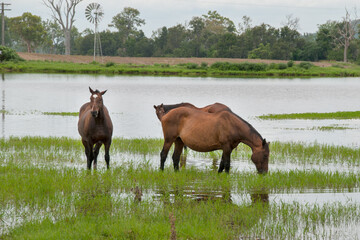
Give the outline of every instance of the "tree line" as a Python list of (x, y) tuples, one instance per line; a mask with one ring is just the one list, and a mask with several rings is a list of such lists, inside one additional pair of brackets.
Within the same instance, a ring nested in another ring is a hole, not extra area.
[[(329, 60), (360, 62), (360, 41), (358, 31), (358, 21), (351, 19), (348, 10), (342, 21), (334, 21), (330, 20), (318, 26), (317, 33), (301, 34), (298, 30), (299, 19), (287, 15), (287, 20), (279, 29), (265, 23), (253, 26), (250, 18), (246, 16), (242, 17), (242, 22), (237, 25), (230, 19), (221, 15), (216, 11), (211, 11), (201, 16), (195, 16), (186, 23), (168, 27), (163, 27), (154, 31), (151, 37), (146, 37), (141, 28), (145, 23), (137, 9), (127, 7), (113, 17), (108, 29), (100, 32), (100, 36), (103, 56), (155, 57), (245, 58), (310, 61)], [(5, 45), (18, 51), (22, 51), (57, 54), (66, 54), (66, 42), (63, 28), (55, 18), (51, 20), (43, 20), (38, 16), (25, 12), (21, 16), (10, 18), (5, 18)], [(94, 47), (94, 31), (86, 28), (82, 33), (73, 25), (68, 36), (69, 52), (74, 55), (93, 55)]]

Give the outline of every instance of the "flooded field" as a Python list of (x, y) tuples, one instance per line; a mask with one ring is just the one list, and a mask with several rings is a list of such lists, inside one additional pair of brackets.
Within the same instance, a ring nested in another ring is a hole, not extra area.
[[(0, 239), (40, 239), (46, 234), (48, 239), (71, 238), (89, 239), (93, 238), (168, 239), (175, 231), (179, 239), (360, 239), (360, 177), (359, 120), (259, 120), (257, 116), (274, 113), (357, 111), (359, 106), (350, 103), (359, 102), (360, 79), (227, 79), (199, 78), (100, 76), (41, 74), (10, 74), (0, 84), (1, 103), (0, 180), (4, 184), (0, 191)], [(236, 113), (252, 124), (270, 143), (269, 174), (260, 176), (250, 158), (252, 150), (241, 143), (232, 154), (230, 174), (217, 174), (222, 152), (200, 153), (189, 150), (182, 155), (180, 172), (175, 173), (172, 166), (171, 149), (163, 172), (159, 171), (162, 130), (153, 108), (153, 104), (190, 102), (198, 106), (219, 102), (225, 103)], [(75, 113), (89, 97), (88, 86), (108, 91), (104, 96), (104, 101), (109, 110), (114, 123), (114, 138), (110, 153), (110, 171), (106, 170), (103, 151), (99, 154), (98, 171), (87, 171), (84, 150), (77, 132), (77, 117), (72, 114), (49, 115), (44, 113)], [(323, 130), (322, 126), (333, 126), (332, 130)]]
[[(104, 103), (108, 108), (114, 123), (114, 136), (130, 138), (139, 137), (162, 137), (161, 125), (155, 115), (153, 105), (189, 102), (201, 107), (217, 102), (225, 103), (237, 114), (249, 122), (268, 140), (317, 142), (351, 146), (359, 146), (358, 138), (354, 129), (360, 129), (360, 120), (324, 120), (320, 121), (302, 120), (263, 121), (255, 117), (265, 114), (276, 113), (320, 112), (351, 111), (358, 110), (360, 82), (358, 78), (285, 79), (192, 78), (176, 77), (107, 76), (81, 75), (48, 74), (6, 74), (0, 84), (1, 103), (3, 112), (1, 122), (1, 136), (26, 136), (30, 135), (45, 136), (58, 136), (77, 137), (77, 116), (44, 115), (45, 112), (78, 112), (81, 105), (89, 100), (88, 86), (101, 90), (108, 89), (104, 97)], [(331, 132), (320, 130), (316, 127), (328, 126), (341, 125), (346, 129)]]

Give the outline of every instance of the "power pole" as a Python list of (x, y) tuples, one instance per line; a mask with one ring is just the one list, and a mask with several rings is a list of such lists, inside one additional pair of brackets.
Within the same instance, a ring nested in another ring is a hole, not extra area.
[(4, 47), (5, 45), (5, 36), (4, 38), (5, 32), (5, 26), (4, 11), (9, 11), (12, 9), (5, 9), (5, 6), (11, 5), (12, 4), (2, 2), (1, 4), (1, 8), (2, 22), (2, 32), (1, 30), (2, 36), (2, 42), (1, 42)]

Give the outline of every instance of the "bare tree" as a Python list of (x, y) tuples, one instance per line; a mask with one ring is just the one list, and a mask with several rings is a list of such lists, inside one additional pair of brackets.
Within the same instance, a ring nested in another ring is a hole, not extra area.
[(280, 23), (285, 27), (287, 27), (292, 30), (296, 30), (297, 31), (300, 27), (299, 28), (299, 23), (300, 19), (295, 17), (294, 18), (292, 14), (286, 16), (286, 20), (283, 22)]
[[(336, 44), (339, 46), (337, 47), (343, 47), (344, 49), (344, 62), (347, 62), (347, 58), (348, 46), (349, 48), (351, 42), (354, 38), (356, 33), (358, 21), (354, 20), (352, 20), (350, 14), (347, 9), (345, 9), (346, 13), (346, 14), (342, 21), (338, 23), (337, 34), (334, 39)], [(355, 13), (356, 15), (356, 11), (355, 9)]]
[(52, 12), (52, 16), (56, 22), (60, 25), (64, 33), (65, 41), (65, 55), (70, 55), (71, 43), (70, 41), (71, 37), (71, 31), (73, 24), (75, 20), (74, 18), (75, 14), (75, 9), (78, 4), (84, 0), (42, 0), (45, 5), (49, 8), (50, 8)]

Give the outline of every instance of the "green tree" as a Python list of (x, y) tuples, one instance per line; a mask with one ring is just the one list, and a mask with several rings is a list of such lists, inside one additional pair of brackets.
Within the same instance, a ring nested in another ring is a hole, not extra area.
[(28, 52), (31, 52), (46, 39), (46, 32), (41, 20), (39, 16), (32, 15), (31, 13), (25, 12), (22, 16), (16, 17), (10, 19), (10, 28), (12, 33), (16, 34), (23, 43), (26, 44)]
[(252, 49), (254, 50), (249, 51), (248, 58), (251, 59), (270, 59), (271, 57), (271, 48), (269, 43), (268, 42), (265, 46), (263, 43), (260, 43), (258, 48)]
[(137, 28), (144, 24), (145, 24), (145, 20), (139, 17), (140, 13), (138, 10), (130, 7), (125, 7), (122, 12), (113, 17), (111, 24), (109, 24), (109, 27), (113, 27), (116, 28), (123, 37), (123, 43), (125, 43), (129, 36), (133, 35), (138, 31)]
[(63, 53), (63, 49), (64, 41), (64, 36), (62, 30), (60, 26), (55, 20), (51, 21), (52, 20), (47, 20), (43, 23), (46, 33), (46, 41), (43, 45), (44, 51), (48, 53), (55, 54), (59, 54)]
[(333, 38), (336, 34), (337, 22), (333, 21), (328, 21), (324, 24), (322, 24), (318, 26), (318, 30), (316, 34), (316, 40), (315, 40), (318, 46), (319, 50), (319, 60), (324, 60), (328, 58), (329, 53), (335, 46)]

